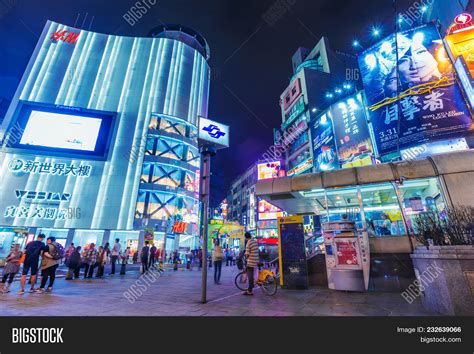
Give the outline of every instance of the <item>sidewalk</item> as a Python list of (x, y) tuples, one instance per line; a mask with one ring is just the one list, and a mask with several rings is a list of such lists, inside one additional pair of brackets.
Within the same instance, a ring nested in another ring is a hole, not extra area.
[[(243, 296), (233, 283), (237, 268), (223, 266), (222, 285), (215, 285), (212, 280), (214, 268), (209, 268), (208, 279), (208, 304), (201, 304), (201, 272), (195, 268), (191, 271), (181, 268), (177, 271), (167, 268), (166, 272), (147, 288), (142, 280), (143, 293), (132, 305), (123, 294), (133, 286), (137, 289), (137, 281), (140, 275), (137, 268), (129, 270), (125, 276), (116, 275), (98, 279), (66, 281), (58, 278), (53, 293), (17, 295), (19, 284), (15, 282), (10, 293), (0, 295), (1, 306), (0, 316), (159, 316), (416, 316), (435, 315), (425, 311), (419, 302), (408, 304), (399, 293), (356, 293), (338, 292), (323, 288), (313, 288), (304, 291), (279, 289), (275, 296), (269, 297), (256, 288), (254, 297)], [(105, 274), (110, 273), (107, 267)]]

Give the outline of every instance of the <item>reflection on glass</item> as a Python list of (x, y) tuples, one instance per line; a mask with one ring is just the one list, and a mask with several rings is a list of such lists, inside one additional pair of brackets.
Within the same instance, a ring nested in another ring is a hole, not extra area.
[(441, 213), (445, 210), (446, 206), (437, 178), (407, 180), (401, 185), (399, 187), (401, 195), (408, 226), (411, 232), (416, 232), (413, 226), (413, 222), (416, 216), (428, 212), (434, 212)]
[(347, 220), (355, 221), (358, 228), (363, 228), (358, 197), (356, 187), (346, 188), (328, 189), (326, 192), (327, 214), (321, 218), (322, 222), (332, 221)]
[(388, 183), (383, 184), (360, 186), (363, 207), (365, 215), (369, 236), (398, 236), (406, 234), (402, 216), (395, 190), (392, 184)]

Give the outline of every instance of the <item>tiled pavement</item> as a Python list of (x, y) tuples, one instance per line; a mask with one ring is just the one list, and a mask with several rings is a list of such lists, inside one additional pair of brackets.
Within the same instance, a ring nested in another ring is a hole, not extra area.
[(276, 295), (272, 297), (266, 295), (256, 288), (254, 297), (242, 296), (240, 291), (235, 287), (233, 281), (237, 268), (223, 266), (222, 285), (215, 285), (212, 280), (213, 268), (209, 269), (208, 279), (208, 304), (200, 304), (201, 273), (196, 268), (192, 271), (181, 269), (174, 271), (169, 269), (145, 290), (140, 297), (132, 304), (124, 297), (124, 293), (138, 280), (139, 274), (136, 268), (128, 272), (126, 276), (109, 276), (103, 279), (65, 281), (64, 279), (58, 279), (53, 293), (17, 295), (18, 283), (14, 282), (11, 293), (0, 295), (0, 316), (128, 316), (132, 315), (141, 316), (413, 316), (434, 315), (424, 310), (419, 302), (408, 304), (399, 293), (353, 293), (332, 291), (325, 288), (312, 288), (305, 291), (285, 290), (279, 289)]

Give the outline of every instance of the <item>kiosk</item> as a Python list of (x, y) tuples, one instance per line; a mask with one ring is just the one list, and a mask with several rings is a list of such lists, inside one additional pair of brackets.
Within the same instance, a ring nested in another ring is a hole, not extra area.
[(370, 256), (367, 230), (362, 230), (358, 231), (354, 221), (341, 221), (323, 223), (323, 231), (328, 282), (328, 288), (335, 290), (358, 291), (366, 291), (368, 287), (370, 264)]

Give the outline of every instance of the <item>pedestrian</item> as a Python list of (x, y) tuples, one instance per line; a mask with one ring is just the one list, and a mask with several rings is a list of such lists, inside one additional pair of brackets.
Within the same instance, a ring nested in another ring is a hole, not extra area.
[[(41, 267), (42, 275), (41, 281), (40, 288), (35, 291), (38, 293), (50, 292), (53, 290), (53, 286), (55, 279), (57, 269), (62, 258), (63, 258), (61, 254), (58, 254), (58, 250), (55, 248), (60, 248), (56, 243), (56, 238), (52, 236), (47, 238), (47, 243), (44, 247), (42, 251)], [(45, 291), (45, 286), (49, 279), (48, 287)]]
[(110, 275), (114, 275), (115, 273), (115, 265), (119, 256), (120, 256), (121, 252), (121, 247), (120, 240), (121, 239), (117, 238), (111, 252), (111, 271)]
[(253, 295), (254, 279), (254, 269), (258, 266), (259, 260), (259, 252), (257, 240), (251, 236), (250, 232), (246, 232), (245, 235), (246, 242), (245, 255), (247, 262), (247, 268), (246, 266), (248, 281), (248, 287), (247, 291), (242, 294), (246, 295)]
[(128, 262), (130, 255), (130, 247), (127, 247), (121, 256), (121, 261), (122, 259), (121, 266), (120, 275), (125, 275), (126, 273), (126, 266), (128, 263)]
[(109, 264), (111, 249), (110, 251), (110, 246), (109, 242), (106, 242), (104, 246), (105, 258), (105, 262), (104, 267), (108, 262)]
[(202, 270), (201, 269), (203, 265), (203, 257), (202, 248), (200, 248), (198, 252), (198, 262), (199, 260), (198, 270)]
[(226, 248), (224, 254), (224, 255), (226, 262), (226, 267), (229, 266), (230, 258), (230, 253), (228, 248)]
[(85, 253), (84, 258), (85, 267), (84, 272), (84, 279), (87, 278), (92, 278), (95, 265), (96, 265), (98, 253), (95, 247), (95, 243), (91, 243), (88, 249)]
[[(5, 266), (3, 270), (3, 274), (2, 281), (0, 287), (0, 292), (5, 293), (10, 292), (10, 288), (13, 281), (20, 268), (20, 264), (23, 253), (20, 250), (20, 244), (15, 244), (10, 252), (7, 257)], [(8, 278), (8, 283), (5, 288), (5, 284), (7, 281)]]
[(105, 248), (102, 246), (100, 246), (98, 250), (97, 259), (97, 263), (96, 261), (97, 268), (96, 277), (99, 278), (103, 277), (104, 273), (104, 270), (107, 259), (107, 254)]
[(215, 242), (213, 253), (214, 271), (214, 283), (216, 284), (220, 284), (221, 272), (222, 267), (222, 263), (224, 259), (224, 255), (218, 239)]
[(45, 235), (41, 233), (38, 236), (36, 240), (31, 242), (26, 246), (25, 251), (25, 259), (23, 265), (22, 275), (20, 279), (20, 290), (18, 294), (20, 295), (24, 294), (25, 290), (24, 291), (27, 275), (30, 270), (30, 280), (31, 286), (30, 290), (31, 293), (35, 291), (34, 287), (36, 283), (36, 275), (38, 270), (39, 258), (43, 249), (45, 245), (43, 241), (45, 237)]
[(136, 264), (138, 261), (138, 250), (135, 250), (133, 254), (132, 260), (133, 264)]
[(142, 249), (141, 254), (141, 270), (142, 274), (148, 271), (148, 262), (149, 252), (148, 241), (145, 241), (145, 244)]
[(78, 246), (67, 259), (66, 261), (66, 265), (68, 268), (68, 272), (67, 272), (65, 280), (70, 280), (79, 278), (80, 269), (81, 265), (81, 246)]
[(155, 265), (155, 261), (157, 249), (154, 243), (150, 249), (149, 263), (148, 266), (150, 268), (154, 266)]
[(65, 262), (63, 262), (67, 265), (69, 257), (70, 257), (75, 250), (75, 248), (74, 243), (71, 243), (71, 244), (68, 248), (65, 255)]

